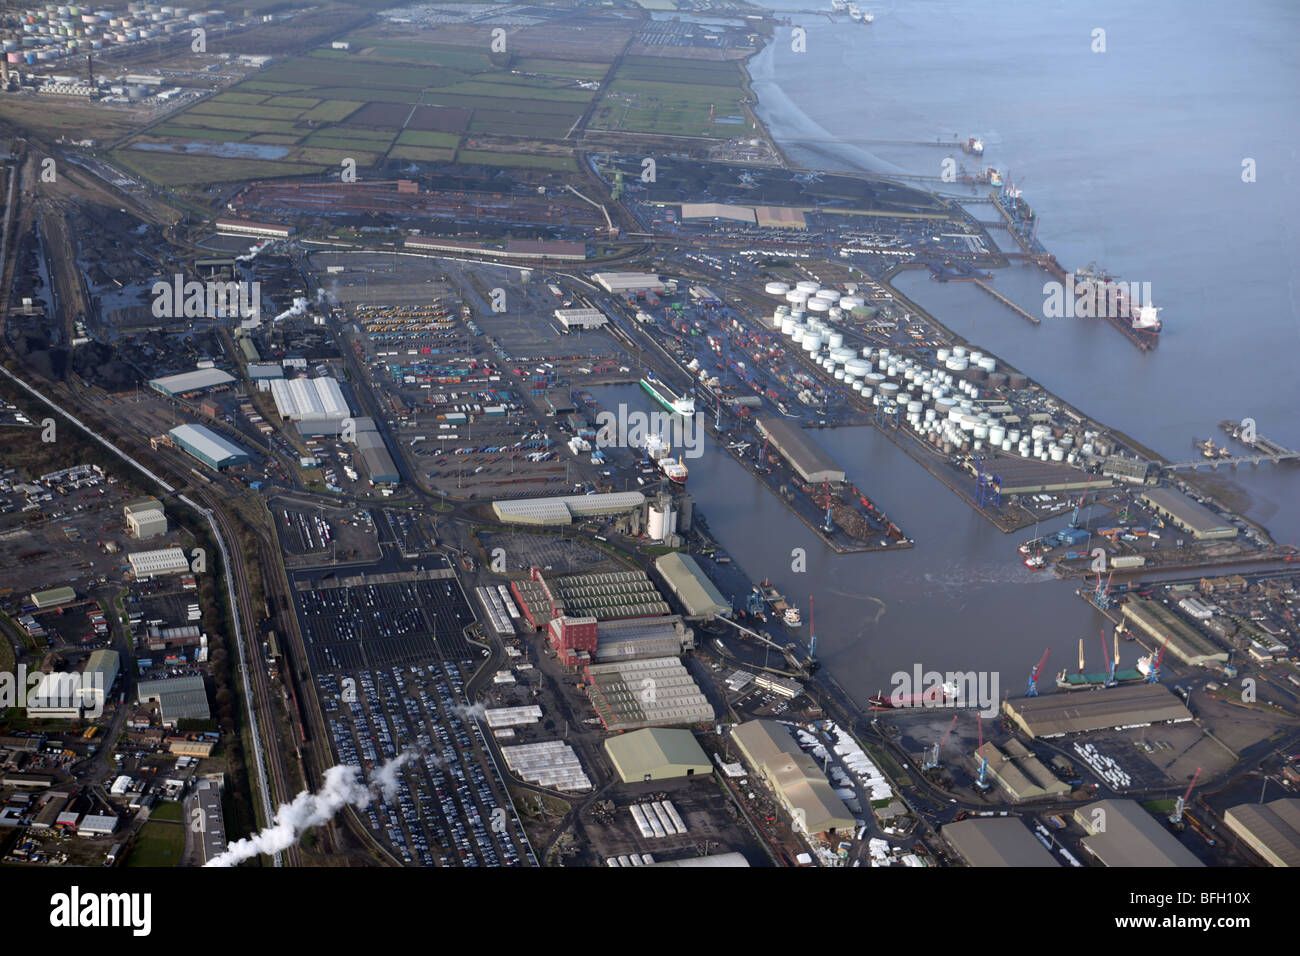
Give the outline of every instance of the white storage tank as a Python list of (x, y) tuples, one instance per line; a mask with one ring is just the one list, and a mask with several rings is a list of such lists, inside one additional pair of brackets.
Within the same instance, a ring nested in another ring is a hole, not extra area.
[(808, 332), (803, 338), (801, 345), (806, 352), (814, 353), (820, 350), (821, 346), (821, 338), (820, 333), (812, 332)]
[(793, 342), (801, 344), (808, 331), (803, 325), (796, 325), (791, 331), (790, 336)]
[(842, 309), (847, 311), (865, 305), (864, 301), (861, 297), (854, 295), (844, 295), (839, 300), (839, 304)]
[(845, 362), (845, 369), (847, 373), (857, 376), (862, 377), (868, 376), (871, 371), (871, 366), (869, 361), (859, 358), (851, 358)]
[(821, 289), (819, 283), (809, 280), (796, 282), (795, 289), (810, 296)]
[(829, 311), (830, 307), (830, 303), (824, 299), (814, 297), (807, 300), (807, 307), (810, 312), (825, 313)]
[(777, 281), (769, 282), (765, 285), (765, 292), (771, 295), (783, 296), (790, 291), (790, 286), (786, 283)]
[[(832, 332), (829, 337), (829, 347), (833, 349), (841, 349), (844, 345), (844, 335), (840, 332)], [(852, 349), (849, 349), (850, 357), (856, 354)]]

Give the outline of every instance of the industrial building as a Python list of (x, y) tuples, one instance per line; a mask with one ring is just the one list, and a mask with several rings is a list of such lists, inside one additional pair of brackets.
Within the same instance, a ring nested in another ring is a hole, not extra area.
[(351, 411), (336, 379), (327, 376), (315, 378), (270, 379), (270, 390), (278, 412), (281, 418), (292, 421), (335, 421), (350, 417)]
[(507, 523), (534, 525), (569, 525), (578, 520), (639, 512), (645, 505), (645, 496), (639, 492), (613, 492), (599, 494), (526, 499), (506, 499), (493, 502), (493, 511), (498, 519)]
[(972, 817), (967, 819), (944, 825), (940, 830), (941, 835), (970, 867), (1035, 867), (1058, 866), (1058, 862), (1038, 840), (1018, 817)]
[(695, 647), (694, 632), (677, 616), (615, 620), (599, 622), (597, 628), (597, 642), (594, 658), (597, 663), (658, 657), (679, 656)]
[(661, 293), (666, 290), (666, 285), (657, 274), (633, 272), (597, 272), (590, 277), (608, 292), (618, 294), (645, 292)]
[(360, 417), (355, 420), (355, 445), (371, 482), (378, 484), (396, 485), (401, 481), (396, 464), (372, 418)]
[(987, 773), (1014, 801), (1018, 802), (1068, 794), (1072, 788), (1059, 779), (1018, 741), (1013, 739), (1006, 746), (1006, 753), (991, 742), (986, 742), (974, 754), (977, 763), (987, 759)]
[(1223, 817), (1227, 828), (1272, 867), (1300, 867), (1300, 798), (1280, 798), (1265, 804), (1242, 804), (1228, 809)]
[(755, 205), (753, 209), (757, 226), (764, 228), (807, 229), (807, 222), (803, 210), (793, 207)]
[(852, 833), (856, 824), (855, 818), (835, 792), (814, 759), (802, 751), (783, 725), (775, 721), (759, 719), (747, 722), (734, 728), (730, 737), (750, 767), (769, 784), (780, 801), (790, 813), (796, 828), (810, 834), (843, 832)]
[(219, 219), (214, 223), (218, 234), (268, 238), (288, 238), (293, 232), (291, 227), (278, 224), (238, 219)]
[(149, 497), (128, 502), (123, 508), (126, 525), (129, 534), (140, 540), (165, 534), (168, 527), (163, 506), (156, 498)]
[(1220, 647), (1211, 639), (1200, 632), (1160, 601), (1131, 598), (1122, 605), (1121, 612), (1137, 633), (1147, 637), (1157, 649), (1168, 640), (1167, 653), (1185, 664), (1196, 666), (1215, 661), (1226, 662), (1229, 656), (1228, 651)]
[(621, 780), (626, 783), (678, 778), (698, 775), (705, 776), (712, 774), (712, 765), (689, 729), (646, 728), (605, 740), (605, 749)]
[(827, 453), (799, 427), (778, 418), (763, 418), (755, 420), (757, 429), (786, 460), (805, 481), (811, 484), (820, 484), (825, 481), (840, 483), (845, 480), (845, 473)]
[[(282, 365), (271, 363), (258, 363), (254, 360), (247, 365), (246, 371), (251, 381), (257, 383), (259, 390), (265, 391), (271, 388), (271, 380), (284, 379), (284, 369)], [(241, 343), (251, 341), (246, 338), (241, 338)]]
[(70, 586), (61, 586), (55, 588), (33, 592), (29, 595), (30, 603), (38, 609), (43, 610), (67, 604), (75, 600), (77, 592)]
[(202, 425), (185, 424), (172, 429), (168, 433), (175, 445), (214, 469), (220, 470), (249, 462), (252, 458), (246, 451)]
[(557, 320), (567, 333), (575, 328), (586, 330), (600, 327), (608, 324), (608, 317), (598, 309), (590, 308), (577, 308), (553, 310)]
[(159, 680), (140, 681), (137, 685), (136, 701), (141, 704), (157, 703), (160, 721), (164, 726), (173, 727), (182, 719), (208, 720), (210, 716), (203, 676), (193, 675)]
[(196, 842), (199, 856), (198, 863), (202, 865), (225, 852), (227, 847), (220, 789), (220, 784), (215, 779), (201, 779), (195, 784), (193, 797), (203, 825), (199, 828), (202, 835)]
[(1005, 700), (1002, 709), (1029, 738), (1046, 738), (1086, 732), (1166, 722), (1191, 721), (1193, 716), (1172, 692), (1158, 683), (1138, 683), (1089, 692), (1059, 693)]
[(501, 753), (509, 769), (525, 780), (540, 786), (567, 792), (593, 789), (590, 781), (583, 770), (578, 756), (569, 744), (561, 740), (555, 740), (519, 745), (501, 747)]
[(101, 712), (120, 670), (120, 656), (117, 651), (109, 649), (97, 649), (91, 653), (84, 668), (81, 693), (83, 706), (97, 713)]
[(168, 397), (175, 397), (228, 385), (236, 381), (235, 377), (220, 369), (208, 368), (153, 379), (148, 382), (150, 387)]
[[(1112, 486), (1113, 482), (1082, 471), (1067, 464), (1003, 455), (980, 463), (983, 471), (996, 477), (996, 485), (1003, 495), (1019, 495), (1081, 490), (1087, 488), (1099, 489)], [(975, 465), (968, 461), (965, 466), (973, 476)]]
[(184, 550), (178, 546), (159, 550), (129, 553), (127, 557), (136, 579), (159, 575), (183, 573), (190, 571), (190, 566)]
[(551, 592), (561, 603), (567, 614), (579, 616), (590, 616), (599, 621), (633, 618), (659, 617), (669, 614), (671, 609), (643, 571), (633, 570), (574, 575), (554, 578), (549, 583)]
[(614, 731), (632, 730), (655, 726), (671, 726), (711, 722), (714, 718), (713, 708), (679, 659), (669, 657), (589, 665), (584, 668), (588, 696), (605, 728)]
[(689, 553), (671, 552), (655, 559), (655, 568), (664, 580), (670, 590), (684, 606), (687, 618), (708, 621), (718, 616), (729, 617), (733, 609)]
[(1172, 835), (1156, 817), (1146, 811), (1136, 800), (1107, 800), (1093, 802), (1074, 811), (1074, 820), (1088, 835), (1081, 841), (1084, 848), (1107, 867), (1200, 867), (1204, 865)]
[(718, 203), (682, 203), (680, 213), (682, 221), (703, 219), (739, 222), (751, 225), (755, 224), (755, 213), (753, 207)]
[(1162, 487), (1144, 492), (1138, 499), (1154, 512), (1172, 523), (1198, 540), (1235, 538), (1239, 530), (1220, 515), (1174, 488)]

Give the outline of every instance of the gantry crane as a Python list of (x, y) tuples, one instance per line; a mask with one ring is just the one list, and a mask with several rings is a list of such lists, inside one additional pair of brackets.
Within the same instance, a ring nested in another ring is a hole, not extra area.
[(927, 754), (927, 758), (922, 766), (922, 770), (926, 771), (934, 769), (939, 766), (939, 755), (943, 745), (954, 728), (960, 714), (954, 714), (953, 718), (948, 728), (939, 741), (935, 743), (932, 750)]
[(1181, 827), (1183, 820), (1183, 814), (1187, 800), (1195, 783), (1198, 778), (1202, 768), (1198, 767), (1184, 794), (1177, 799), (1174, 810), (1168, 818), (1170, 823), (1177, 827)]
[(982, 734), (982, 715), (977, 711), (977, 722), (979, 746), (977, 752), (977, 756), (980, 762), (978, 775), (975, 785), (978, 790), (988, 790), (989, 786), (986, 779), (988, 762), (983, 753), (983, 748), (984, 744)]

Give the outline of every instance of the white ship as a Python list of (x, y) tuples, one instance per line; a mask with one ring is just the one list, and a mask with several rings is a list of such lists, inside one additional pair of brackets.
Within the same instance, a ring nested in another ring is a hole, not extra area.
[(858, 7), (852, 3), (848, 3), (848, 12), (851, 18), (856, 21), (860, 21), (862, 18), (862, 14)]
[(664, 476), (674, 483), (684, 485), (688, 479), (689, 471), (680, 458), (676, 460), (672, 459), (670, 446), (658, 435), (652, 434), (647, 438), (646, 445), (647, 457), (652, 461)]
[(847, 0), (831, 0), (832, 9), (836, 12), (844, 12), (848, 5)]
[(642, 388), (646, 391), (664, 407), (670, 411), (688, 418), (693, 417), (696, 410), (693, 395), (680, 395), (661, 380), (648, 376), (640, 381)]
[(786, 625), (792, 627), (796, 627), (801, 626), (801, 616), (798, 608), (792, 605), (786, 608), (783, 613), (783, 620)]
[(864, 11), (861, 17), (861, 21), (865, 24), (871, 24), (874, 20), (874, 14), (868, 11)]

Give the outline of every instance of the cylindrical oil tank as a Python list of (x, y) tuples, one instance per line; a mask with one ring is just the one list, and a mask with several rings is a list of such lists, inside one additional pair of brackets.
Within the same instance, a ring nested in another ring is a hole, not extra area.
[(787, 283), (776, 281), (766, 283), (764, 288), (766, 293), (778, 296), (783, 296), (790, 291), (790, 287)]

